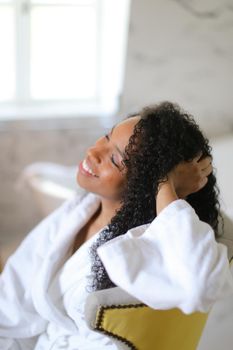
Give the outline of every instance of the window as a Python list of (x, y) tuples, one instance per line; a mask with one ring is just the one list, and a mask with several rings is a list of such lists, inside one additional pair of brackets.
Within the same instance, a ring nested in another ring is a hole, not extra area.
[(0, 62), (0, 101), (9, 100), (14, 96), (15, 86), (15, 66), (14, 62), (15, 50), (15, 41), (14, 18), (14, 12), (10, 0), (0, 1), (0, 45), (1, 49)]
[(17, 118), (49, 116), (58, 116), (84, 114), (110, 114), (116, 112), (119, 96), (121, 92), (127, 33), (130, 0), (0, 0), (0, 45), (1, 49), (0, 62), (0, 118)]

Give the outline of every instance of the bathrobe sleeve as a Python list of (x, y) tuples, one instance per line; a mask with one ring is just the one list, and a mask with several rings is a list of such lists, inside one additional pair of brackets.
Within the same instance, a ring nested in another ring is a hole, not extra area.
[(212, 228), (200, 220), (191, 206), (185, 200), (176, 200), (164, 209), (149, 225), (145, 225), (131, 229), (127, 233), (112, 240), (98, 248), (98, 253), (111, 280), (118, 286), (151, 307), (157, 309), (169, 309), (177, 306), (185, 313), (191, 313), (195, 311), (207, 312), (216, 300), (233, 294), (233, 281), (227, 257), (227, 250), (225, 246), (216, 242)]
[(9, 258), (3, 271), (0, 277), (0, 346), (1, 350), (10, 349), (18, 349), (17, 341), (14, 341), (13, 338), (30, 338), (44, 330), (46, 323), (35, 310), (31, 296), (32, 282), (36, 277), (37, 271), (49, 248), (54, 241), (59, 224), (67, 214), (74, 203), (74, 199), (67, 202), (41, 222), (26, 238), (21, 244), (14, 254)]

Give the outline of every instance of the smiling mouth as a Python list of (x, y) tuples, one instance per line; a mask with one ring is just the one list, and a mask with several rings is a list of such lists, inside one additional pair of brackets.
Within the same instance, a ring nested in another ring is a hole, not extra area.
[(87, 163), (86, 159), (84, 159), (82, 163), (82, 166), (85, 172), (86, 172), (90, 175), (97, 177), (97, 175), (95, 174)]

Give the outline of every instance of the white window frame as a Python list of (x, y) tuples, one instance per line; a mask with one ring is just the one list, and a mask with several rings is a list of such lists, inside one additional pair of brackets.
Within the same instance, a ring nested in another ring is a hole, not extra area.
[[(97, 16), (98, 40), (97, 44), (98, 50), (97, 93), (97, 98), (90, 100), (58, 100), (60, 101), (32, 100), (29, 99), (29, 69), (25, 69), (29, 66), (30, 59), (29, 55), (30, 49), (29, 45), (30, 41), (30, 0), (16, 0), (15, 10), (16, 52), (16, 93), (17, 99), (12, 102), (4, 102), (0, 103), (0, 120), (21, 119), (60, 118), (67, 117), (79, 116), (83, 117), (88, 116), (92, 117), (97, 116), (105, 117), (109, 115), (113, 115), (117, 112), (122, 91), (127, 42), (127, 37), (129, 20), (130, 0), (97, 0)], [(117, 26), (114, 27), (114, 16), (118, 12)], [(113, 32), (113, 37), (110, 36)]]

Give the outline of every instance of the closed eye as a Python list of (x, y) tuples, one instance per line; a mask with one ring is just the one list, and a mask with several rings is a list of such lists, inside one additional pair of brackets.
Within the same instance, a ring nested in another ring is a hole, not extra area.
[(110, 158), (112, 163), (119, 169), (120, 167), (116, 161), (115, 161), (113, 153)]
[[(113, 165), (114, 163), (114, 167), (115, 166), (119, 169), (120, 169), (120, 165), (118, 163), (115, 159), (114, 154), (112, 154), (110, 158), (112, 163)], [(109, 143), (110, 139), (110, 138), (108, 134), (106, 134), (105, 137)]]
[[(114, 164), (119, 170), (120, 171), (122, 171), (123, 170), (119, 163), (115, 160), (115, 157), (113, 153), (110, 158), (113, 165)], [(110, 139), (110, 138), (108, 134), (104, 135), (104, 136), (109, 143)]]

